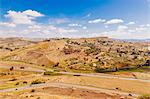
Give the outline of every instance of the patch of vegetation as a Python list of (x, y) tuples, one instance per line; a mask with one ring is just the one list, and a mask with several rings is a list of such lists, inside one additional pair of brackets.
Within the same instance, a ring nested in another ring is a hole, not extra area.
[(93, 48), (95, 47), (95, 44), (93, 43), (88, 43), (86, 40), (81, 46)]
[(96, 67), (95, 72), (100, 73), (111, 72), (115, 72), (116, 70), (116, 68), (97, 68)]
[(14, 85), (19, 85), (19, 82), (18, 82)]
[(8, 82), (4, 83), (6, 84), (1, 84), (0, 86), (0, 90), (12, 88), (20, 87), (26, 85), (24, 83), (20, 82), (12, 81), (14, 82), (10, 81)]
[(65, 61), (67, 60), (61, 60), (63, 61), (59, 61), (59, 65), (60, 67), (64, 67), (64, 68), (68, 66), (67, 62)]
[(33, 82), (32, 80), (31, 85), (37, 84), (46, 83), (44, 81), (36, 80), (34, 81)]
[(72, 47), (74, 46), (68, 45), (67, 45), (63, 48), (62, 52), (66, 54), (66, 55), (68, 54), (77, 53), (75, 52), (80, 52), (82, 50)]
[(35, 92), (35, 89), (32, 89), (31, 92)]
[(88, 49), (84, 50), (85, 54), (90, 55), (91, 54), (96, 55), (100, 53), (102, 51), (100, 49), (95, 47), (96, 46), (93, 46)]
[(150, 67), (146, 66), (139, 67), (139, 68), (135, 66), (134, 67), (127, 69), (123, 69), (125, 70), (121, 69), (116, 72), (145, 72), (150, 70)]
[(50, 71), (46, 71), (45, 73), (44, 71), (44, 75), (55, 76), (61, 75), (58, 73)]
[(150, 99), (150, 95), (141, 95), (143, 96), (139, 96), (138, 99)]
[(67, 71), (77, 73), (94, 73), (94, 71), (89, 70), (91, 71), (87, 70), (78, 70), (70, 69)]

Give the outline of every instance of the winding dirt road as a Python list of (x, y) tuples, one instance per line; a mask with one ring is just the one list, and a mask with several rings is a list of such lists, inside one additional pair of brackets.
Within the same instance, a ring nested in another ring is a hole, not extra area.
[(71, 75), (75, 75), (82, 76), (91, 77), (104, 78), (113, 78), (125, 80), (130, 80), (137, 81), (146, 82), (150, 82), (150, 80), (139, 79), (131, 78), (128, 77), (128, 78), (116, 76), (108, 74), (98, 73), (100, 74), (88, 74), (78, 73), (64, 72), (58, 72), (58, 73), (66, 75), (65, 74)]
[[(64, 75), (75, 75), (82, 76), (91, 77), (106, 78), (113, 78), (125, 80), (131, 80), (136, 81), (149, 82), (150, 84), (150, 80), (139, 79), (131, 78), (127, 77), (129, 78), (125, 77), (121, 77), (108, 74), (98, 73), (99, 74), (94, 73), (96, 74), (91, 74), (79, 73), (65, 72), (56, 72)], [(20, 66), (14, 66), (13, 64), (14, 69), (13, 70), (23, 71), (30, 72), (44, 73), (46, 71), (44, 70), (31, 67), (26, 67), (23, 69), (19, 68), (22, 66), (18, 67)], [(9, 69), (13, 66), (1, 66), (0, 64), (0, 68), (7, 69)]]
[(7, 92), (18, 91), (27, 90), (41, 88), (47, 87), (51, 87), (66, 88), (74, 88), (85, 89), (98, 92), (109, 94), (113, 94), (111, 95), (116, 94), (127, 96), (130, 94), (132, 94), (133, 97), (138, 97), (139, 95), (138, 94), (123, 92), (114, 90), (110, 90), (106, 89), (98, 88), (86, 86), (77, 85), (73, 84), (61, 83), (45, 83), (41, 84), (29, 85), (21, 87), (13, 88), (8, 89), (0, 90), (1, 93)]
[[(0, 90), (1, 93), (10, 92), (18, 90), (20, 91), (23, 90), (33, 89), (47, 87), (51, 87), (66, 88), (72, 88), (87, 89), (89, 90), (101, 92), (111, 94), (118, 94), (128, 96), (129, 94), (133, 94), (131, 95), (136, 97), (140, 95), (138, 94), (131, 93), (125, 92), (124, 92), (117, 90), (110, 90), (97, 87), (83, 86), (77, 84), (65, 83), (61, 82), (57, 83), (58, 82), (54, 83), (50, 82), (48, 83), (38, 84), (34, 85), (30, 85), (14, 88), (12, 88)], [(89, 74), (79, 73), (63, 72), (57, 72), (64, 75), (84, 76), (86, 77), (97, 78), (105, 78), (114, 79), (118, 80), (117, 79), (129, 81), (138, 81), (142, 83), (143, 82), (150, 83), (150, 80), (139, 79), (131, 78), (127, 78), (123, 77), (115, 76), (109, 74), (97, 73), (99, 74), (93, 73)], [(13, 66), (11, 65), (13, 65), (14, 69), (12, 70), (24, 71), (29, 72), (33, 72), (42, 73), (46, 71), (44, 70), (33, 67), (30, 67), (28, 66), (23, 69), (20, 68), (20, 66), (15, 66), (15, 64), (13, 64), (12, 63), (9, 67), (7, 63), (7, 66), (0, 64), (0, 68), (9, 69)], [(2, 79), (4, 80), (0, 80), (0, 82), (6, 80)], [(39, 76), (42, 74), (37, 75)]]

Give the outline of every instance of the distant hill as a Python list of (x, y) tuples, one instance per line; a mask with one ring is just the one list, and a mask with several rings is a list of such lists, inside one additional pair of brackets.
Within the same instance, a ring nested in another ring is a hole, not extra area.
[[(46, 39), (42, 41), (31, 41), (26, 39), (18, 38), (9, 38), (1, 40), (1, 44), (6, 46), (5, 42), (6, 44), (7, 42), (8, 48), (6, 49), (0, 49), (4, 51), (10, 49), (14, 50), (8, 51), (7, 51), (3, 56), (1, 52), (1, 56), (0, 58), (3, 60), (16, 61), (23, 62), (31, 64), (35, 64), (39, 66), (43, 66), (43, 67), (59, 69), (68, 71), (69, 70), (75, 70), (92, 71), (100, 68), (101, 69), (117, 69), (126, 67), (142, 65), (143, 64), (148, 60), (150, 60), (150, 57), (147, 55), (148, 51), (147, 47), (147, 43), (141, 42), (126, 42), (123, 40), (117, 40), (105, 37), (98, 37), (96, 38), (89, 38), (71, 39), (67, 38), (55, 39)], [(17, 49), (13, 49), (14, 48), (18, 48)]]
[(150, 42), (150, 39), (116, 39), (118, 40), (130, 42)]

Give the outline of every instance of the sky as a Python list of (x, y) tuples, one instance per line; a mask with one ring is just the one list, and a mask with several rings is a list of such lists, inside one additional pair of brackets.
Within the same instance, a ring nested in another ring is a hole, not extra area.
[(45, 38), (51, 38), (60, 37), (58, 38), (67, 37), (72, 38), (91, 37), (95, 37), (106, 36), (111, 38), (124, 39), (150, 39), (150, 0), (0, 0), (0, 37), (10, 37)]

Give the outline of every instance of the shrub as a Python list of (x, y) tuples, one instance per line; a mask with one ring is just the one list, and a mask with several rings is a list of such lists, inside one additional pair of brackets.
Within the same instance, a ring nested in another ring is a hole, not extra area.
[(89, 43), (85, 42), (81, 45), (85, 47), (95, 48), (95, 44), (93, 43)]
[(43, 67), (46, 65), (42, 64)]
[(24, 67), (20, 67), (20, 69), (24, 69)]
[(58, 67), (59, 66), (59, 62), (55, 63), (53, 67)]
[(27, 81), (23, 81), (23, 84), (27, 84)]
[(11, 72), (14, 68), (13, 65), (10, 69)]
[(103, 68), (97, 68), (96, 67), (95, 72), (100, 73), (107, 71)]
[(32, 89), (31, 92), (35, 92), (35, 89)]
[(141, 95), (143, 96), (139, 96), (138, 99), (150, 99), (150, 95)]
[(16, 81), (18, 79), (14, 78), (10, 80), (8, 81)]
[(36, 80), (34, 81), (33, 82), (32, 80), (31, 85), (35, 84), (37, 84), (46, 83), (44, 81)]
[(48, 71), (44, 72), (44, 75), (48, 75), (52, 76), (61, 75), (59, 73)]
[(19, 85), (19, 82), (18, 82), (14, 85)]
[(84, 53), (88, 55), (94, 53), (92, 54), (96, 55), (101, 52), (101, 50), (97, 48), (89, 48), (91, 49), (87, 49), (83, 52), (86, 52)]
[(42, 99), (39, 97), (37, 97), (37, 99)]
[(100, 73), (111, 72), (115, 72), (116, 70), (116, 68), (97, 68), (96, 67), (95, 72)]

